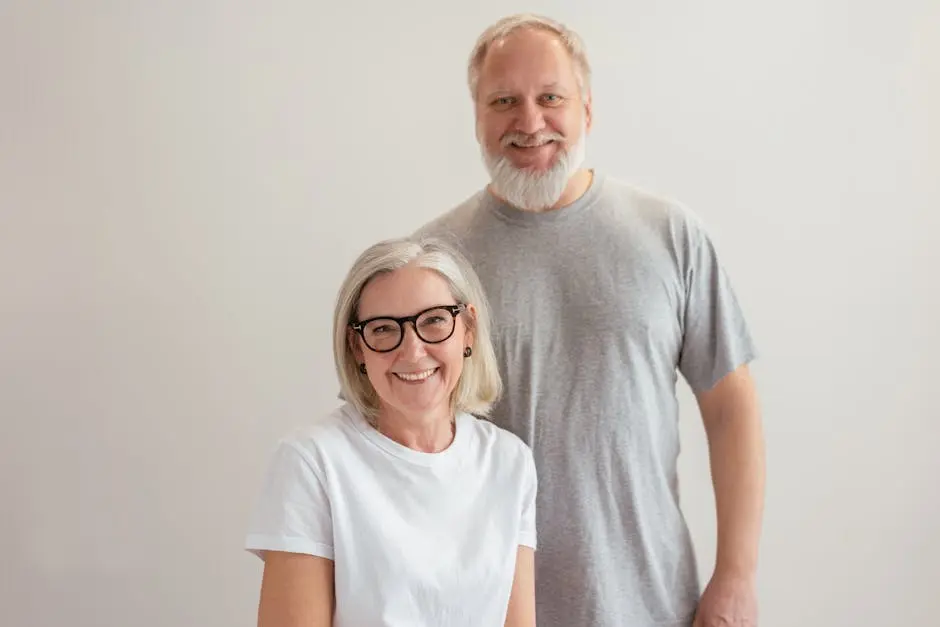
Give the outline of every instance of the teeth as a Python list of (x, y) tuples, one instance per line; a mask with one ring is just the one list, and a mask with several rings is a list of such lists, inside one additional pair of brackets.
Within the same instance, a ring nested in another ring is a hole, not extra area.
[(395, 373), (398, 377), (404, 380), (409, 381), (420, 381), (426, 379), (432, 375), (438, 368), (432, 368), (424, 371), (413, 373)]

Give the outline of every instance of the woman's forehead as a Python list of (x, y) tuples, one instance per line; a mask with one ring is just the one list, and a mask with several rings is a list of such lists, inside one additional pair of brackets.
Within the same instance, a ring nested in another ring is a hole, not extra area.
[(415, 266), (406, 266), (399, 269), (378, 275), (368, 282), (363, 290), (358, 307), (358, 319), (365, 319), (378, 316), (400, 317), (413, 315), (433, 306), (455, 304), (448, 282), (436, 271)]

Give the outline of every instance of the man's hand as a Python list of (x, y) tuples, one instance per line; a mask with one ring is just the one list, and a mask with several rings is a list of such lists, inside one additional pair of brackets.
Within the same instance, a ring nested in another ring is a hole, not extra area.
[(716, 573), (706, 587), (700, 600), (692, 627), (757, 627), (758, 609), (756, 586), (753, 578)]

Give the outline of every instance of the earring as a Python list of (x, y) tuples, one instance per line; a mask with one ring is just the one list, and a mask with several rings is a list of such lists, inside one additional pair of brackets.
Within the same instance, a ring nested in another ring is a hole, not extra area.
[(472, 353), (472, 349), (469, 346), (465, 348), (463, 352), (463, 356), (466, 358), (470, 357)]
[(366, 366), (364, 363), (361, 363), (358, 369), (360, 373), (364, 375), (367, 373)]

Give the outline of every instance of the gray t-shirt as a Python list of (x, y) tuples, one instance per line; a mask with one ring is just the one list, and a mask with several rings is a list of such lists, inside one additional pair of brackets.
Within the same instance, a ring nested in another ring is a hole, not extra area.
[(491, 416), (494, 423), (517, 434), (533, 449), (539, 480), (537, 523), (540, 548), (536, 559), (537, 609), (539, 627), (641, 627), (690, 625), (700, 591), (692, 542), (679, 504), (677, 465), (679, 450), (677, 371), (695, 391), (707, 389), (732, 370), (755, 357), (755, 348), (739, 305), (702, 224), (687, 209), (596, 173), (589, 191), (569, 207), (545, 213), (524, 212), (503, 204), (484, 189), (416, 233), (449, 239), (470, 259), (481, 279), (492, 309), (494, 338), (506, 390)]

